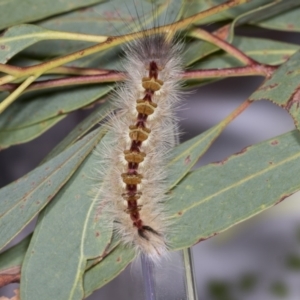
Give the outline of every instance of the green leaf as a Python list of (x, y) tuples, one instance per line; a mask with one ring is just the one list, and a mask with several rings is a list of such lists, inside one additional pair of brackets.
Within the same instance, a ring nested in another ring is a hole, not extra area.
[(275, 138), (247, 148), (223, 161), (202, 167), (187, 175), (172, 192), (173, 199), (166, 203), (170, 215), (168, 219), (173, 223), (173, 228), (180, 228), (180, 235), (176, 234), (176, 230), (170, 233), (170, 243), (173, 250), (189, 247), (194, 244), (227, 229), (232, 226), (237, 224), (280, 202), (288, 196), (300, 189), (299, 171), (300, 161), (300, 133), (296, 130)]
[[(48, 299), (54, 298), (63, 299), (70, 299), (74, 300), (83, 298), (82, 277), (85, 270), (87, 260), (103, 254), (110, 242), (112, 233), (112, 228), (105, 205), (101, 205), (98, 192), (92, 192), (94, 184), (99, 189), (100, 183), (95, 180), (90, 180), (99, 159), (99, 156), (93, 152), (81, 165), (72, 177), (40, 215), (37, 226), (34, 233), (22, 267), (21, 288), (21, 298), (25, 300), (44, 299), (46, 294)], [(36, 270), (41, 269), (47, 270), (42, 275)]]
[[(276, 65), (281, 63), (285, 61), (299, 49), (299, 45), (280, 42), (260, 38), (234, 37), (233, 45), (237, 47), (247, 55), (261, 63)], [(203, 61), (199, 61), (192, 66), (192, 69), (225, 68), (242, 66), (242, 64), (233, 57), (226, 53), (217, 55), (213, 55)]]
[(50, 35), (51, 31), (45, 29), (34, 25), (25, 24), (21, 25), (18, 25), (10, 28), (1, 36), (0, 41), (0, 63), (5, 63), (16, 54), (31, 45), (39, 41), (46, 39), (51, 39)]
[(43, 161), (47, 161), (55, 156), (64, 150), (75, 142), (79, 139), (97, 124), (98, 124), (104, 120), (112, 110), (112, 106), (111, 102), (106, 102), (94, 110), (91, 114), (80, 123), (57, 145), (47, 156)]
[[(272, 0), (257, 0), (255, 1), (249, 1), (249, 3), (240, 5), (236, 7), (232, 8), (228, 8), (225, 10), (212, 15), (205, 18), (197, 22), (197, 24), (204, 24), (233, 19), (243, 13), (249, 11), (253, 10), (260, 6), (266, 4)], [(185, 7), (184, 16), (190, 16), (194, 15), (196, 11), (202, 11), (216, 6), (217, 5), (224, 4), (224, 0), (219, 0), (207, 1), (198, 0), (191, 2), (187, 1)]]
[(100, 263), (95, 266), (86, 272), (84, 276), (84, 294), (86, 298), (89, 295), (94, 291), (98, 289), (110, 281), (123, 271), (129, 263), (134, 259), (135, 255), (133, 250), (123, 245), (119, 245), (115, 250)]
[(12, 0), (8, 1), (2, 1), (1, 6), (0, 30), (10, 26), (22, 23), (31, 22), (37, 20), (43, 19), (47, 17), (76, 9), (104, 1), (102, 0), (68, 0), (67, 2), (58, 0), (49, 1), (31, 0), (20, 1), (18, 0)]
[(215, 140), (221, 133), (224, 129), (226, 125), (221, 122), (220, 123), (201, 134), (179, 145), (172, 151), (171, 158), (170, 162), (168, 164), (168, 168), (170, 168), (168, 181), (170, 184), (169, 189), (173, 188), (191, 169), (196, 163), (199, 159), (209, 148)]
[(49, 119), (65, 114), (92, 103), (93, 102), (107, 94), (113, 87), (106, 84), (98, 84), (100, 85), (74, 87), (72, 88), (61, 88), (49, 91), (40, 91), (37, 93), (30, 93), (26, 94), (12, 104), (1, 114), (0, 123), (0, 131), (6, 131), (25, 127), (36, 124)]
[(1, 189), (0, 194), (1, 203), (0, 210), (0, 250), (19, 233), (38, 213), (55, 195), (78, 167), (84, 159), (93, 148), (97, 142), (99, 137), (98, 131), (95, 131), (90, 134), (56, 157), (18, 180)]
[[(158, 24), (163, 25), (170, 23), (181, 16), (182, 12), (181, 1), (175, 0), (171, 0), (167, 3), (160, 0), (153, 3), (147, 0), (140, 0), (139, 4), (130, 0), (126, 0), (121, 2), (117, 0), (110, 0), (93, 6), (91, 9), (74, 11), (48, 19), (41, 21), (38, 24), (49, 29), (54, 30), (85, 33), (99, 35), (120, 35), (125, 34), (142, 27), (145, 28), (154, 26)], [(153, 21), (153, 14), (158, 21)]]
[(16, 272), (20, 273), (21, 266), (26, 252), (28, 248), (30, 240), (32, 235), (30, 234), (20, 242), (16, 245), (8, 249), (0, 254), (0, 274), (5, 274), (9, 269), (9, 271), (13, 270)]
[(0, 149), (4, 149), (9, 147), (13, 145), (24, 143), (29, 141), (39, 136), (47, 130), (63, 119), (66, 115), (61, 115), (39, 123), (29, 126), (22, 128), (10, 130), (4, 130), (0, 128)]
[[(224, 11), (215, 14), (211, 16), (207, 17), (196, 24), (204, 24), (231, 19), (234, 19), (239, 16), (248, 12), (251, 12), (251, 20), (260, 20), (267, 17), (272, 16), (296, 6), (299, 5), (296, 1), (292, 0), (277, 1), (271, 0), (256, 0), (231, 8), (227, 9)], [(209, 1), (209, 5), (203, 4), (203, 0), (197, 0), (190, 3), (188, 2), (186, 6), (187, 7), (185, 15), (189, 16), (195, 14), (195, 11), (197, 11), (210, 8), (220, 4), (224, 4), (225, 1), (221, 0), (217, 0)], [(270, 4), (270, 7), (262, 7), (267, 5)]]
[[(133, 1), (129, 0), (121, 2), (117, 0), (109, 0), (94, 6), (90, 9), (73, 11), (69, 13), (61, 15), (40, 22), (37, 24), (50, 30), (107, 36), (123, 35), (127, 33), (137, 31), (142, 27), (144, 28), (151, 27), (155, 24), (162, 24), (174, 22), (180, 11), (180, 3), (176, 0), (172, 0), (168, 2), (160, 1), (157, 7), (157, 21), (153, 21), (153, 4), (146, 0), (141, 0), (138, 5)], [(31, 56), (33, 55), (46, 58), (63, 55), (69, 53), (88, 47), (91, 44), (83, 41), (75, 41), (58, 40), (56, 41), (44, 41), (29, 48), (25, 53)], [(98, 66), (102, 68), (121, 69), (120, 45), (109, 51), (107, 55), (103, 55), (103, 53), (97, 53), (73, 62), (71, 66), (86, 67), (93, 67)], [(172, 9), (168, 9), (171, 5)]]
[(267, 28), (276, 30), (280, 30), (298, 32), (300, 31), (300, 22), (299, 18), (300, 12), (300, 7), (292, 9), (286, 12), (281, 13), (275, 16), (269, 18), (265, 20), (258, 22), (256, 25)]
[[(206, 57), (211, 54), (216, 52), (220, 50), (218, 47), (211, 43), (200, 40), (196, 40), (192, 42), (185, 45), (185, 49), (184, 49), (182, 57), (183, 57), (184, 63), (185, 66), (189, 66), (198, 61)], [(230, 36), (229, 27), (225, 27), (218, 31), (214, 31), (213, 34), (227, 41), (227, 42), (231, 42), (232, 36)]]
[[(226, 39), (228, 42), (232, 42), (234, 35), (234, 27), (243, 24), (247, 23), (252, 22), (258, 18), (264, 17), (268, 14), (270, 16), (275, 15), (278, 11), (282, 12), (283, 9), (287, 9), (291, 6), (296, 5), (291, 1), (287, 1), (283, 3), (263, 1), (259, 4), (259, 1), (253, 1), (248, 4), (250, 5), (246, 10), (244, 5), (238, 7), (231, 10), (233, 11), (236, 10), (236, 12), (230, 16), (234, 18), (233, 22), (229, 25), (223, 27), (218, 31), (213, 33), (219, 35), (222, 39)], [(186, 65), (190, 65), (203, 58), (219, 50), (219, 48), (212, 44), (201, 40), (197, 40), (187, 46), (184, 53), (184, 61)], [(194, 1), (193, 4), (189, 3), (188, 7), (191, 11), (191, 15), (195, 13), (198, 10), (194, 7), (197, 6), (203, 7), (203, 1)], [(260, 46), (259, 42), (263, 41), (262, 39), (256, 40), (259, 44), (254, 46), (256, 47), (258, 46), (262, 49), (267, 45), (262, 45)], [(214, 19), (216, 16), (220, 17), (223, 13), (212, 16)], [(225, 12), (226, 15), (232, 11), (230, 10)], [(265, 40), (270, 44), (272, 41)], [(265, 57), (268, 57), (267, 52)], [(237, 13), (238, 10), (241, 13)]]
[(286, 109), (294, 119), (294, 122), (297, 128), (300, 129), (300, 123), (299, 125), (300, 117), (299, 111), (300, 95), (300, 74), (299, 70), (300, 66), (300, 51), (298, 51), (285, 63), (281, 65), (278, 69), (269, 79), (265, 80), (263, 84), (250, 96), (249, 100), (255, 101), (265, 99), (270, 101)]
[(106, 250), (103, 254), (93, 259), (89, 259), (87, 262), (86, 267), (86, 271), (90, 269), (96, 265), (109, 255), (119, 246), (120, 242), (120, 237), (115, 234), (113, 234), (110, 242), (109, 245)]
[(238, 25), (239, 24), (251, 23), (254, 24), (260, 21), (283, 13), (286, 11), (290, 10), (291, 8), (299, 6), (299, 2), (293, 0), (275, 1), (274, 0), (268, 1), (263, 1), (259, 4), (260, 1), (255, 0), (257, 1), (249, 1), (249, 5), (253, 7), (252, 5), (255, 5), (255, 7), (251, 13), (247, 14), (248, 9), (244, 10), (242, 6), (234, 8), (233, 10), (238, 10), (243, 9), (243, 15), (245, 15), (238, 21)]

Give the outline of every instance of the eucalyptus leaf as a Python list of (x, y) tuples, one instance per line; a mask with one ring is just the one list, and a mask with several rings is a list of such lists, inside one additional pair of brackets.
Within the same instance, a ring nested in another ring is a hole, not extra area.
[[(298, 7), (287, 11), (266, 19), (257, 23), (256, 25), (267, 28), (277, 30), (300, 32), (300, 22), (299, 18), (300, 12), (300, 7)], [(295, 3), (298, 1), (294, 1)]]
[(101, 84), (97, 85), (63, 88), (59, 88), (49, 91), (31, 92), (22, 96), (5, 110), (1, 115), (0, 122), (0, 132), (27, 127), (55, 117), (63, 115), (92, 103), (106, 95), (112, 88), (112, 86), (105, 84)]
[(168, 218), (175, 228), (180, 228), (180, 236), (175, 230), (170, 233), (170, 242), (172, 250), (185, 248), (225, 230), (253, 216), (278, 203), (300, 189), (299, 173), (300, 169), (300, 133), (295, 130), (270, 140), (251, 146), (232, 156), (220, 162), (207, 165), (188, 174), (172, 192), (172, 200), (166, 203), (170, 215)]
[[(262, 63), (276, 65), (284, 62), (298, 50), (299, 50), (299, 45), (275, 41), (261, 38), (257, 38), (241, 37), (234, 37), (233, 45), (250, 57)], [(228, 68), (242, 66), (242, 63), (241, 63), (233, 57), (226, 53), (219, 55), (213, 55), (206, 59), (198, 62), (193, 65), (191, 69), (195, 70), (196, 69), (221, 68)]]
[(226, 126), (221, 122), (208, 130), (197, 136), (179, 145), (173, 150), (171, 154), (171, 158), (167, 166), (170, 170), (170, 175), (168, 179), (169, 185), (169, 189), (175, 186), (191, 169), (196, 163), (199, 159), (209, 148), (215, 140), (221, 133)]
[[(103, 254), (110, 243), (112, 232), (112, 228), (106, 207), (99, 201), (102, 197), (97, 192), (93, 192), (93, 185), (98, 185), (98, 191), (101, 183), (91, 179), (99, 157), (94, 151), (81, 165), (63, 188), (58, 193), (48, 206), (41, 213), (22, 267), (21, 288), (21, 298), (25, 300), (43, 299), (46, 294), (48, 299), (54, 298), (63, 299), (78, 300), (83, 298), (82, 279), (85, 269), (87, 260)], [(37, 270), (48, 270), (41, 275)], [(101, 136), (98, 132), (98, 141)]]
[(133, 260), (135, 256), (135, 252), (131, 249), (120, 244), (113, 252), (100, 263), (95, 266), (87, 271), (84, 276), (84, 292), (85, 298), (92, 293), (92, 292), (106, 284), (114, 278), (123, 271), (128, 264)]
[(10, 28), (6, 31), (4, 33), (0, 38), (0, 63), (5, 63), (16, 54), (25, 49), (31, 45), (43, 40), (54, 38), (50, 35), (55, 32), (50, 31), (38, 26), (29, 24), (24, 24), (20, 25), (17, 25)]
[(109, 114), (112, 110), (112, 106), (111, 102), (106, 102), (102, 104), (98, 107), (99, 108), (94, 109), (92, 113), (75, 127), (54, 149), (50, 152), (44, 160), (45, 161), (47, 161), (52, 158), (71, 145), (79, 139), (97, 124), (98, 124), (104, 120)]
[[(38, 23), (39, 26), (55, 31), (59, 31), (106, 36), (118, 36), (141, 30), (158, 24), (162, 25), (173, 22), (180, 14), (180, 1), (172, 0), (168, 2), (162, 1), (156, 1), (157, 9), (155, 12), (156, 16), (156, 21), (153, 20), (153, 4), (146, 0), (139, 0), (139, 3), (131, 0), (122, 1), (114, 0), (110, 0), (93, 6), (86, 10), (79, 10), (44, 20)], [(36, 44), (25, 51), (26, 55), (38, 55), (39, 57), (60, 56), (88, 47), (88, 43), (84, 41), (73, 41), (59, 40), (55, 41), (51, 40)], [(85, 57), (72, 63), (72, 66), (85, 67), (89, 67), (100, 66), (101, 68), (120, 69), (120, 45), (109, 51), (106, 55), (99, 53)]]
[(16, 0), (11, 0), (9, 1), (4, 1), (1, 3), (0, 26), (0, 30), (10, 26), (22, 23), (31, 22), (37, 20), (43, 19), (50, 16), (73, 10), (77, 8), (83, 7), (101, 2), (104, 0), (68, 0), (67, 2), (58, 0), (49, 1), (31, 0), (22, 1)]
[(114, 231), (110, 242), (108, 247), (107, 247), (105, 252), (101, 255), (93, 259), (88, 259), (87, 262), (86, 267), (86, 271), (87, 271), (93, 267), (98, 264), (107, 256), (111, 254), (119, 245), (121, 243), (119, 237)]
[(249, 100), (255, 101), (265, 99), (270, 101), (286, 109), (294, 119), (294, 122), (297, 128), (300, 129), (300, 123), (299, 125), (300, 117), (299, 111), (300, 95), (300, 74), (299, 70), (300, 66), (300, 51), (297, 51), (286, 63), (282, 64), (272, 76), (266, 80), (264, 82), (250, 97)]
[[(296, 1), (292, 0), (277, 1), (271, 0), (253, 0), (243, 4), (235, 7), (229, 8), (223, 11), (218, 12), (215, 14), (207, 17), (197, 23), (198, 24), (204, 24), (231, 19), (235, 19), (236, 17), (251, 11), (251, 20), (256, 21), (275, 15), (279, 13), (287, 10), (291, 8), (299, 5)], [(195, 11), (207, 9), (213, 7), (217, 5), (224, 4), (224, 0), (217, 0), (209, 1), (208, 5), (206, 1), (205, 5), (202, 0), (197, 0), (192, 2), (192, 4), (188, 3), (186, 6), (186, 12), (183, 14), (186, 16), (194, 15)], [(271, 6), (267, 7), (268, 3)], [(259, 8), (263, 7), (263, 9)]]
[[(240, 5), (236, 7), (231, 8), (229, 5), (226, 10), (219, 11), (214, 14), (203, 19), (197, 22), (197, 24), (205, 24), (214, 22), (223, 21), (229, 19), (233, 19), (243, 13), (249, 11), (256, 9), (256, 8), (271, 2), (273, 0), (258, 0), (254, 1), (249, 1), (248, 3)], [(197, 11), (206, 10), (217, 5), (224, 4), (224, 1), (220, 0), (215, 0), (208, 2), (200, 0), (197, 0), (192, 2), (187, 2), (185, 7), (184, 16), (189, 16), (193, 15)]]
[(0, 250), (19, 233), (50, 201), (70, 177), (93, 148), (97, 142), (99, 137), (99, 133), (94, 131), (84, 138), (48, 162), (42, 165), (23, 177), (5, 187), (0, 190), (0, 197), (1, 201), (0, 212)]
[(66, 115), (61, 115), (47, 120), (46, 121), (42, 121), (33, 125), (30, 125), (26, 127), (9, 130), (1, 129), (0, 127), (0, 149), (4, 149), (9, 147), (13, 145), (24, 143), (29, 141), (39, 136), (47, 130), (63, 119), (64, 119)]
[(0, 274), (5, 274), (9, 271), (14, 270), (20, 273), (21, 266), (23, 262), (24, 257), (29, 245), (30, 241), (32, 235), (30, 234), (20, 242), (14, 246), (8, 249), (0, 254)]
[[(231, 43), (234, 39), (233, 45), (237, 47), (248, 55), (259, 61), (264, 63), (275, 64), (285, 61), (288, 57), (294, 53), (293, 49), (298, 49), (297, 45), (282, 43), (265, 39), (260, 39), (241, 37), (234, 37), (234, 33), (235, 27), (255, 20), (263, 17), (276, 15), (280, 11), (288, 9), (292, 6), (296, 5), (293, 1), (281, 2), (281, 3), (266, 1), (262, 1), (260, 6), (258, 1), (250, 3), (251, 9), (244, 10), (242, 6), (235, 9), (242, 10), (241, 14), (233, 14), (234, 19), (231, 24), (223, 27), (218, 31), (214, 32), (214, 34)], [(184, 56), (184, 62), (186, 66), (189, 66), (200, 60), (201, 61), (192, 66), (192, 69), (209, 68), (220, 68), (242, 66), (239, 62), (226, 53), (224, 54), (217, 54), (203, 61), (202, 59), (221, 49), (212, 44), (201, 40), (197, 40), (185, 47)], [(189, 5), (191, 10), (193, 11), (195, 5), (203, 5), (202, 0)], [(201, 84), (211, 83), (214, 80), (202, 80)], [(192, 87), (193, 83), (188, 85)]]
[(255, 24), (260, 21), (277, 15), (288, 11), (294, 7), (299, 6), (299, 2), (293, 0), (275, 1), (274, 0), (268, 1), (260, 1), (254, 0), (256, 1), (249, 1), (248, 5), (252, 7), (253, 9), (250, 14), (246, 13), (250, 10), (244, 9), (246, 6), (239, 6), (233, 9), (233, 11), (242, 11), (243, 9), (242, 18), (236, 23), (240, 24), (249, 23)]

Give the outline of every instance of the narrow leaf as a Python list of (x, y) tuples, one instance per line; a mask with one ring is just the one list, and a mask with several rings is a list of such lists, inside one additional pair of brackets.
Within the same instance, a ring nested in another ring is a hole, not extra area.
[[(280, 42), (275, 41), (266, 39), (259, 38), (239, 37), (235, 37), (233, 43), (234, 47), (235, 46), (252, 58), (262, 63), (276, 65), (284, 62), (291, 56), (299, 49), (299, 45)], [(242, 63), (241, 63), (227, 53), (224, 53), (220, 55), (213, 55), (203, 61), (199, 61), (192, 66), (192, 69), (224, 68), (226, 68), (242, 66)]]
[(300, 189), (300, 181), (298, 175), (300, 171), (300, 133), (296, 130), (275, 138), (247, 148), (221, 162), (210, 164), (188, 174), (172, 192), (173, 199), (166, 203), (170, 216), (169, 218), (175, 228), (180, 228), (180, 236), (175, 230), (170, 233), (171, 247), (175, 250), (187, 247), (216, 234), (255, 215), (276, 204)]
[(41, 27), (34, 25), (26, 24), (18, 25), (10, 28), (1, 36), (0, 41), (0, 49), (1, 47), (0, 56), (0, 63), (5, 63), (16, 54), (25, 49), (31, 45), (37, 43), (35, 42), (41, 41), (45, 39), (51, 39), (50, 31)]
[[(99, 158), (97, 154), (92, 153), (81, 165), (72, 177), (40, 215), (39, 219), (22, 267), (21, 288), (21, 298), (25, 300), (44, 299), (46, 294), (48, 299), (56, 298), (60, 299), (71, 300), (82, 299), (84, 294), (82, 286), (82, 282), (87, 260), (102, 255), (110, 243), (112, 232), (112, 226), (108, 223), (113, 221), (109, 219), (107, 208), (100, 203), (98, 193), (92, 192), (94, 184), (100, 187), (100, 182), (91, 179)], [(47, 272), (38, 273), (38, 270), (47, 270)]]
[[(250, 23), (254, 24), (261, 21), (262, 20), (275, 16), (291, 9), (291, 8), (299, 6), (299, 2), (292, 0), (276, 1), (272, 0), (268, 1), (263, 1), (259, 4), (260, 1), (254, 0), (256, 1), (249, 1), (249, 5), (253, 7), (252, 5), (256, 6), (249, 15), (248, 13), (247, 15), (247, 10), (244, 10), (243, 15), (244, 15), (238, 22), (239, 24)], [(240, 7), (237, 7), (236, 10), (240, 10)]]
[(19, 233), (38, 213), (55, 195), (78, 167), (84, 159), (93, 148), (97, 142), (99, 134), (96, 130), (48, 162), (34, 170), (20, 179), (1, 189), (0, 194), (1, 203), (0, 208), (0, 250)]
[(46, 161), (47, 161), (55, 156), (64, 150), (75, 142), (79, 139), (85, 134), (93, 127), (101, 122), (107, 117), (110, 112), (112, 107), (111, 102), (106, 102), (94, 110), (93, 111), (90, 115), (81, 122), (59, 143), (47, 156), (45, 160)]
[(86, 298), (89, 295), (94, 291), (98, 289), (110, 281), (123, 271), (127, 265), (134, 259), (135, 255), (133, 250), (123, 245), (119, 245), (112, 253), (99, 264), (95, 266), (86, 272), (84, 278), (84, 294)]
[(13, 0), (8, 1), (1, 2), (1, 7), (0, 30), (13, 25), (23, 23), (30, 22), (48, 17), (53, 15), (58, 14), (97, 3), (104, 1), (102, 0), (68, 0), (67, 2), (58, 0), (48, 1), (44, 1), (42, 4), (40, 0), (29, 0), (25, 1)]
[(12, 247), (0, 254), (0, 287), (12, 282), (16, 282), (20, 280), (21, 266), (26, 252), (28, 248), (31, 237), (31, 235), (29, 235), (16, 245)]
[(264, 81), (264, 83), (252, 94), (249, 99), (255, 101), (265, 99), (270, 101), (286, 109), (294, 119), (294, 122), (297, 128), (300, 129), (300, 123), (299, 125), (300, 117), (300, 110), (299, 106), (300, 102), (300, 74), (299, 70), (300, 66), (300, 51), (298, 51), (285, 63), (281, 65), (277, 71), (272, 75), (272, 77)]
[[(211, 16), (205, 18), (196, 24), (206, 24), (218, 21), (222, 21), (230, 19), (234, 19), (239, 16), (246, 13), (251, 12), (251, 20), (260, 20), (267, 17), (272, 16), (298, 5), (297, 1), (291, 0), (278, 1), (268, 0), (251, 0), (246, 3), (232, 8), (228, 8), (227, 10), (221, 11)], [(204, 4), (202, 0), (197, 0), (199, 1), (187, 2), (185, 15), (193, 15), (197, 11), (210, 8), (221, 3), (225, 5), (223, 0), (214, 0)], [(263, 7), (269, 4), (271, 5), (268, 7)]]
[(2, 130), (0, 127), (0, 149), (4, 149), (9, 147), (13, 145), (24, 143), (29, 141), (39, 136), (47, 130), (53, 126), (65, 117), (67, 115), (60, 115), (62, 116), (55, 117), (48, 120), (25, 127), (13, 130)]
[(65, 88), (57, 89), (45, 93), (45, 91), (41, 91), (33, 93), (29, 93), (24, 95), (10, 106), (1, 114), (0, 125), (0, 130), (3, 131), (18, 129), (39, 123), (46, 120), (66, 114), (77, 109), (88, 105), (107, 94), (113, 87), (105, 84), (100, 84), (96, 86)]
[[(256, 24), (262, 27), (268, 28), (276, 30), (291, 31), (296, 32), (300, 32), (300, 22), (299, 18), (300, 12), (300, 7), (298, 7), (285, 12), (283, 12), (275, 16), (269, 18), (265, 20), (261, 21)], [(296, 0), (295, 3), (296, 5)]]
[(168, 181), (170, 184), (169, 189), (173, 188), (191, 169), (196, 163), (199, 159), (209, 148), (215, 140), (221, 133), (226, 125), (220, 121), (220, 123), (201, 134), (179, 145), (172, 151), (170, 163), (169, 161), (168, 166), (170, 169), (170, 175)]

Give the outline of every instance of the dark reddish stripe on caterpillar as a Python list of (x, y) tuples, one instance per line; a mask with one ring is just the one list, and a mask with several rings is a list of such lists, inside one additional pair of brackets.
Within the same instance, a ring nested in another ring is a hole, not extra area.
[(155, 61), (151, 61), (149, 64), (149, 77), (144, 77), (142, 80), (142, 85), (145, 90), (143, 99), (138, 99), (137, 102), (136, 109), (138, 113), (137, 117), (137, 121), (135, 125), (129, 125), (129, 135), (132, 141), (129, 150), (125, 150), (124, 153), (125, 158), (128, 163), (127, 168), (127, 172), (122, 174), (123, 181), (126, 185), (125, 192), (121, 195), (127, 203), (126, 212), (129, 214), (134, 226), (137, 228), (139, 236), (148, 240), (145, 230), (153, 233), (159, 235), (151, 226), (144, 225), (140, 215), (141, 205), (138, 205), (138, 201), (143, 192), (139, 192), (137, 186), (141, 183), (143, 176), (137, 172), (139, 165), (144, 159), (146, 153), (141, 152), (142, 143), (147, 140), (151, 130), (146, 127), (147, 117), (153, 113), (157, 106), (157, 104), (152, 102), (152, 98), (155, 92), (159, 90), (164, 83), (158, 79), (159, 67)]

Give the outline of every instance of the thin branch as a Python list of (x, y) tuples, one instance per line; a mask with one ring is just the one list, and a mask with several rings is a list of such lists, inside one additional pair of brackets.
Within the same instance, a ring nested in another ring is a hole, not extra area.
[(238, 116), (244, 111), (251, 105), (253, 101), (247, 100), (246, 100), (232, 112), (224, 119), (221, 122), (222, 125), (224, 126), (223, 129), (230, 123)]
[(22, 92), (38, 77), (39, 77), (40, 74), (37, 75), (28, 77), (25, 81), (21, 84), (6, 98), (0, 103), (0, 113), (2, 113), (9, 105), (13, 103)]
[(13, 66), (5, 64), (0, 63), (0, 72), (2, 72), (6, 74), (17, 76), (19, 75), (20, 71), (22, 71), (23, 68), (21, 67)]
[(237, 59), (243, 63), (247, 65), (255, 65), (260, 64), (248, 56), (240, 50), (231, 44), (219, 37), (202, 29), (198, 28), (191, 30), (190, 36), (195, 37), (199, 39), (201, 39), (211, 43), (217, 46), (233, 56)]
[[(74, 67), (64, 66), (61, 66), (54, 68), (45, 72), (45, 73), (50, 74), (60, 74), (81, 75), (97, 75), (104, 74), (109, 72), (109, 70), (105, 70), (94, 68), (86, 68)], [(0, 72), (1, 72), (14, 76), (18, 76), (25, 68), (26, 67), (22, 67), (14, 66), (6, 64), (1, 64), (0, 62)]]
[[(26, 40), (30, 38), (34, 38), (40, 40), (71, 40), (82, 41), (99, 43), (105, 41), (107, 37), (107, 36), (94, 35), (77, 33), (72, 32), (58, 31), (50, 30), (43, 28), (42, 27), (43, 31), (41, 32), (35, 32), (29, 33), (25, 35), (17, 36), (18, 40)], [(5, 36), (1, 38), (1, 42), (3, 43), (7, 43), (16, 40), (16, 36), (11, 36), (9, 37)], [(36, 26), (38, 28), (42, 28), (37, 26)]]
[(21, 272), (21, 268), (20, 266), (16, 266), (5, 270), (2, 270), (0, 273), (0, 288), (11, 283), (16, 283), (20, 282)]
[(207, 69), (195, 70), (187, 71), (183, 73), (182, 78), (185, 80), (192, 79), (190, 80), (197, 79), (221, 78), (231, 77), (246, 76), (259, 76), (270, 77), (273, 72), (278, 68), (277, 66), (261, 65), (249, 65), (251, 66), (217, 69)]
[[(81, 76), (58, 79), (39, 81), (31, 84), (25, 91), (26, 92), (36, 90), (40, 90), (48, 88), (60, 87), (64, 87), (78, 85), (84, 85), (101, 83), (110, 82), (115, 82), (124, 80), (125, 76), (125, 73), (119, 72), (110, 72), (110, 73), (99, 75)], [(0, 87), (0, 91), (13, 91), (20, 85), (16, 84), (7, 84)]]
[[(89, 47), (79, 51), (60, 57), (54, 59), (34, 66), (26, 67), (20, 70), (15, 69), (11, 71), (13, 71), (15, 76), (23, 77), (32, 75), (36, 73), (44, 73), (52, 69), (70, 62), (89, 55), (111, 48), (125, 42), (128, 42), (135, 39), (159, 33), (160, 32), (173, 32), (171, 31), (182, 29), (196, 22), (214, 14), (245, 3), (250, 0), (232, 0), (216, 6), (204, 11), (198, 13), (192, 16), (169, 25), (162, 26), (157, 28), (150, 29), (121, 36), (111, 37), (106, 37), (105, 41), (96, 45)], [(1, 82), (0, 78), (0, 85), (8, 82)]]
[(111, 72), (111, 70), (104, 69), (90, 68), (71, 67), (63, 66), (59, 66), (61, 67), (57, 67), (46, 72), (48, 74), (59, 74), (78, 75), (96, 75), (107, 74)]
[[(198, 70), (186, 71), (179, 76), (182, 80), (205, 79), (219, 78), (223, 78), (241, 76), (263, 76), (267, 77), (271, 75), (277, 68), (276, 66), (261, 65), (257, 66), (250, 66), (230, 68), (218, 69), (206, 69)], [(126, 74), (124, 72), (120, 72), (109, 70), (101, 70), (102, 74), (98, 75), (80, 76), (49, 80), (39, 81), (31, 84), (24, 92), (46, 89), (46, 88), (63, 87), (78, 85), (84, 85), (102, 83), (123, 81), (126, 77)], [(11, 92), (18, 88), (19, 84), (6, 84), (1, 86), (0, 87), (0, 91), (7, 91)], [(80, 70), (77, 71), (80, 73)]]
[(14, 81), (16, 78), (15, 76), (11, 75), (7, 75), (0, 78), (0, 86), (7, 83)]

